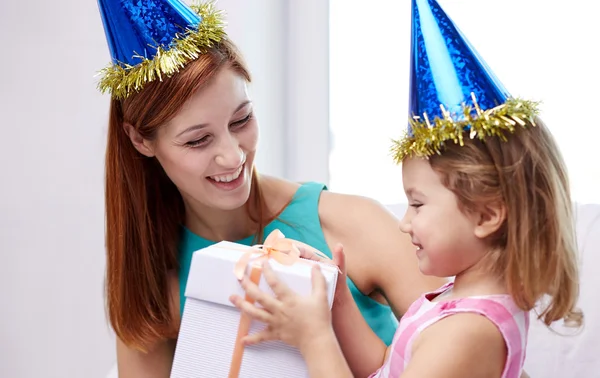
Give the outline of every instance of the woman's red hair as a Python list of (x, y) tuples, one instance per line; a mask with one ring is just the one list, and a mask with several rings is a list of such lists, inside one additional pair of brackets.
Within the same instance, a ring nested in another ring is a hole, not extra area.
[[(106, 159), (106, 181), (105, 185), (107, 270), (106, 293), (109, 320), (118, 337), (127, 345), (143, 350), (155, 341), (175, 336), (167, 277), (169, 273), (178, 269), (178, 247), (182, 223), (184, 219), (184, 208), (182, 198), (178, 190), (165, 173), (156, 159), (143, 156), (134, 147), (124, 128), (124, 124), (130, 124), (145, 139), (152, 140), (159, 128), (176, 115), (184, 103), (195, 93), (200, 90), (226, 65), (250, 82), (250, 74), (238, 51), (230, 41), (225, 40), (169, 78), (149, 83), (138, 93), (133, 94), (123, 101), (111, 100)], [(263, 199), (255, 172), (252, 178), (252, 191), (248, 206), (252, 219), (258, 223), (260, 238), (266, 221), (263, 211)]]

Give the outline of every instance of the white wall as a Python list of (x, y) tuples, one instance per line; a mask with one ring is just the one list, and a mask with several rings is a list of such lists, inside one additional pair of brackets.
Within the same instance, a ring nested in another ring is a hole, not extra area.
[(0, 70), (2, 77), (0, 88), (1, 139), (0, 158), (0, 250), (2, 261), (0, 268), (0, 297), (3, 301), (0, 316), (0, 377), (101, 377), (112, 361), (111, 351), (112, 345), (104, 315), (102, 290), (104, 262), (103, 241), (103, 152), (108, 98), (100, 96), (95, 89), (93, 75), (107, 60), (107, 51), (95, 1), (72, 1), (65, 2), (4, 0), (0, 4), (0, 35), (4, 36)]
[[(103, 303), (104, 249), (103, 164), (109, 98), (98, 93), (93, 75), (110, 60), (96, 1), (1, 0), (0, 5), (0, 28), (4, 49), (0, 63), (0, 115), (1, 119), (0, 178), (0, 251), (3, 262), (0, 266), (0, 377), (103, 378), (114, 363), (114, 340), (105, 319)], [(261, 172), (297, 180), (318, 179), (326, 181), (327, 135), (327, 72), (326, 49), (320, 49), (319, 55), (303, 56), (293, 46), (307, 47), (302, 30), (306, 25), (293, 17), (307, 16), (307, 9), (325, 12), (320, 17), (326, 21), (327, 0), (314, 0), (298, 3), (293, 0), (222, 0), (217, 4), (227, 12), (231, 35), (246, 56), (254, 77), (251, 88), (261, 127), (261, 145), (257, 160)], [(286, 148), (286, 143), (299, 139), (286, 126), (289, 121), (297, 125), (308, 121), (316, 133), (317, 144), (310, 151)], [(306, 38), (318, 38), (326, 27), (322, 25)], [(301, 112), (307, 106), (312, 110), (308, 113)], [(309, 96), (312, 89), (320, 95)]]

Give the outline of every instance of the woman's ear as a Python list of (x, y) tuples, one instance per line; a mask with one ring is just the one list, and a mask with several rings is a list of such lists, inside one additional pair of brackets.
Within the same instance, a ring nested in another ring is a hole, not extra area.
[(139, 132), (129, 123), (124, 123), (123, 126), (125, 133), (127, 134), (136, 150), (146, 157), (152, 157), (155, 155), (152, 147), (149, 141), (143, 138)]
[(495, 204), (487, 204), (478, 214), (478, 220), (474, 232), (476, 237), (483, 239), (493, 234), (500, 229), (506, 219), (506, 206), (502, 203)]

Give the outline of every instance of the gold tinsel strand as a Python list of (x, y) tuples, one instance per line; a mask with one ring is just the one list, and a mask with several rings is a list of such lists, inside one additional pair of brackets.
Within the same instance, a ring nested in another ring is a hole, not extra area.
[(443, 118), (436, 117), (433, 121), (429, 120), (427, 114), (423, 114), (423, 118), (414, 115), (409, 121), (412, 131), (412, 136), (407, 133), (400, 139), (394, 141), (391, 149), (394, 160), (398, 164), (408, 157), (425, 157), (442, 153), (445, 143), (451, 141), (456, 144), (463, 145), (465, 136), (471, 139), (477, 138), (481, 140), (491, 136), (506, 140), (506, 133), (513, 133), (516, 127), (525, 127), (529, 124), (535, 127), (535, 117), (538, 113), (538, 103), (520, 99), (510, 98), (503, 104), (487, 110), (482, 110), (478, 105), (474, 96), (472, 94), (473, 106), (464, 103), (462, 107), (464, 119), (455, 120), (448, 111), (441, 106)]
[(187, 30), (183, 33), (177, 33), (167, 51), (161, 46), (156, 47), (156, 55), (151, 59), (139, 57), (142, 61), (134, 66), (126, 64), (111, 64), (99, 72), (102, 77), (99, 82), (98, 89), (103, 93), (109, 92), (114, 98), (123, 99), (131, 94), (140, 90), (146, 83), (158, 80), (162, 81), (164, 77), (169, 77), (178, 71), (191, 61), (199, 57), (215, 44), (220, 42), (225, 35), (223, 18), (221, 12), (217, 10), (212, 2), (190, 6), (201, 18), (201, 21), (197, 28)]

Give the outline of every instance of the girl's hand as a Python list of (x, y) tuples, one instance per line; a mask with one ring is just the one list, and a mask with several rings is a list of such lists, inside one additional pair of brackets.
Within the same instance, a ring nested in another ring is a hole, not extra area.
[(248, 277), (244, 277), (241, 284), (247, 295), (264, 308), (259, 308), (240, 297), (236, 295), (230, 297), (231, 302), (243, 312), (252, 318), (267, 324), (266, 330), (244, 337), (243, 341), (246, 345), (259, 343), (270, 340), (280, 340), (299, 349), (303, 353), (324, 338), (330, 338), (333, 334), (330, 311), (328, 306), (326, 281), (317, 264), (312, 267), (312, 292), (310, 296), (301, 296), (295, 293), (279, 280), (266, 260), (263, 264), (263, 275), (275, 295), (275, 297), (261, 291)]

